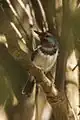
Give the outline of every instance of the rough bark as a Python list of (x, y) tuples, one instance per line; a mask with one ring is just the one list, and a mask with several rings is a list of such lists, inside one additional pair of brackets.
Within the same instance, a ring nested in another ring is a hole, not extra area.
[[(36, 68), (35, 67), (32, 63), (30, 59), (29, 53), (24, 53), (17, 45), (15, 48), (17, 53), (19, 53), (19, 56), (13, 55), (20, 63), (23, 67), (31, 73), (31, 75), (35, 76), (36, 79), (38, 83), (42, 86), (45, 93), (46, 93), (47, 99), (50, 104), (52, 107), (53, 115), (55, 120), (66, 120), (68, 119), (67, 102), (66, 97), (64, 93), (65, 81), (65, 79), (70, 79), (65, 76), (69, 73), (65, 74), (66, 68), (67, 59), (73, 49), (74, 49), (73, 36), (71, 28), (71, 17), (75, 4), (74, 4), (75, 2), (73, 1), (69, 3), (69, 1), (63, 0), (63, 18), (61, 40), (60, 52), (58, 65), (57, 69), (57, 73), (56, 82), (55, 82), (57, 90), (59, 91), (57, 95), (55, 95), (55, 93), (51, 88), (51, 84), (50, 80), (45, 77), (42, 71)], [(5, 67), (6, 71), (7, 69), (11, 75), (12, 76), (10, 77), (15, 79), (15, 82), (17, 78), (14, 78), (14, 76), (11, 72), (13, 70), (8, 67), (10, 66), (6, 65), (5, 60), (1, 60), (4, 59), (6, 56), (6, 61), (12, 61), (12, 57), (9, 57), (8, 50), (7, 53), (5, 48), (1, 46), (0, 49), (3, 50), (3, 56), (1, 53), (1, 59), (0, 57), (1, 64)], [(49, 17), (51, 18), (48, 18), (48, 14), (49, 15), (52, 15), (52, 11), (47, 11), (49, 10), (45, 8), (49, 5), (46, 3), (45, 2), (47, 1), (44, 1), (45, 5), (45, 7), (44, 7), (46, 12), (47, 18), (48, 24), (49, 22), (49, 26), (52, 32), (53, 28), (53, 23), (52, 16)], [(12, 0), (12, 3), (16, 10), (20, 18), (20, 15), (24, 16), (25, 15), (18, 13), (20, 12), (18, 8), (15, 5), (15, 1), (13, 2)], [(12, 80), (12, 86), (13, 84), (15, 89), (14, 91), (16, 92), (18, 88), (16, 87), (20, 87), (21, 89), (21, 86), (14, 85), (14, 83), (13, 79)], [(21, 24), (23, 20), (21, 17)], [(56, 87), (52, 86), (53, 89), (56, 89), (54, 88)], [(18, 93), (20, 92), (19, 89), (17, 95), (19, 95)], [(17, 2), (18, 7), (20, 7), (18, 3)], [(40, 26), (42, 26), (42, 23), (40, 23)], [(20, 84), (22, 85), (22, 79)], [(27, 33), (27, 29), (25, 29), (26, 31)], [(21, 7), (20, 10), (22, 11)], [(29, 23), (28, 26), (26, 27), (29, 27)], [(10, 63), (13, 64), (14, 66), (14, 63)], [(26, 23), (25, 20), (24, 23)], [(43, 104), (42, 108), (44, 106)], [(24, 24), (23, 25), (25, 28)], [(41, 108), (40, 111), (42, 110)], [(49, 7), (50, 10), (50, 6)], [(49, 4), (50, 5), (51, 3)], [(10, 69), (10, 72), (9, 70)], [(69, 72), (70, 74), (70, 71)], [(78, 91), (77, 92), (78, 94)]]
[[(59, 66), (57, 70), (57, 74), (56, 85), (59, 90), (64, 90), (65, 83), (65, 79), (68, 83), (68, 80), (73, 82), (71, 83), (74, 83), (75, 79), (76, 81), (76, 85), (69, 83), (65, 86), (67, 86), (67, 90), (65, 91), (67, 91), (68, 99), (69, 99), (72, 106), (73, 109), (74, 107), (74, 109), (77, 113), (77, 105), (75, 104), (79, 104), (79, 97), (78, 93), (79, 95), (78, 86), (79, 85), (78, 81), (79, 83), (78, 78), (78, 71), (76, 68), (76, 74), (73, 73), (75, 72), (71, 72), (73, 71), (68, 68), (71, 67), (71, 64), (75, 64), (77, 61), (77, 60), (75, 56), (75, 51), (73, 57), (71, 57), (71, 53), (73, 52), (75, 46), (74, 45), (74, 38), (72, 30), (71, 22), (72, 16), (76, 8), (76, 0), (74, 1), (68, 1), (64, 0), (63, 3), (63, 16), (62, 27), (61, 42), (60, 40), (61, 46), (59, 60), (58, 66), (59, 64)], [(67, 69), (67, 74), (66, 74), (65, 70), (66, 72), (66, 67)], [(74, 92), (72, 92), (73, 90), (74, 87)], [(73, 114), (74, 118), (76, 117)], [(74, 60), (71, 59), (76, 59)], [(75, 95), (72, 94), (74, 93)], [(68, 59), (69, 57), (69, 61)], [(67, 62), (67, 66), (66, 64)]]
[[(25, 69), (21, 67), (21, 66), (8, 52), (8, 51), (3, 44), (0, 44), (0, 63), (4, 70), (5, 70), (4, 75), (5, 76), (6, 76), (9, 81), (11, 85), (13, 90), (17, 97), (18, 98), (20, 99), (21, 95), (21, 92), (23, 87), (25, 83), (28, 78), (28, 74), (29, 73), (25, 72)], [(6, 57), (6, 61), (5, 59)]]
[(35, 16), (35, 18), (39, 28), (43, 31), (43, 18), (41, 9), (39, 5), (38, 0), (31, 0), (31, 1), (33, 8)]
[(79, 107), (79, 71), (78, 67), (73, 71), (71, 70), (75, 67), (72, 67), (76, 65), (74, 64), (77, 64), (77, 59), (76, 55), (77, 51), (75, 50), (74, 49), (68, 58), (67, 63), (66, 78), (66, 91), (68, 99), (71, 105), (72, 106), (69, 106), (70, 113), (70, 117), (72, 117), (72, 120), (74, 116), (77, 120), (78, 119)]
[(42, 5), (44, 10), (47, 22), (50, 33), (51, 32), (55, 34), (56, 34), (54, 30), (54, 27), (56, 27), (55, 22), (55, 13), (56, 15), (55, 8), (55, 0), (49, 0), (51, 1), (47, 0), (41, 0)]

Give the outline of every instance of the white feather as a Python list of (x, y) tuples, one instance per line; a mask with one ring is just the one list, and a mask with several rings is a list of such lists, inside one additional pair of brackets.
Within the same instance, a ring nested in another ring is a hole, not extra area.
[(41, 69), (45, 72), (48, 72), (54, 65), (57, 59), (58, 53), (58, 49), (54, 55), (44, 55), (44, 52), (43, 54), (39, 48), (38, 51), (38, 52), (34, 59), (33, 64), (37, 67)]

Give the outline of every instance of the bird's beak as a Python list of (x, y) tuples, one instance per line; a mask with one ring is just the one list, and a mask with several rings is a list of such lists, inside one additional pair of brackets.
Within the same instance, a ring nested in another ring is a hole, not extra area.
[(34, 32), (40, 36), (42, 35), (42, 32), (41, 32), (34, 30)]

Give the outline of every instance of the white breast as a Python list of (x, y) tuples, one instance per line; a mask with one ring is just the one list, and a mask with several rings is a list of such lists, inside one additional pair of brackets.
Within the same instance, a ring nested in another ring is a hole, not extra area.
[(50, 56), (51, 55), (44, 55), (40, 50), (39, 48), (38, 53), (35, 57), (33, 63), (35, 66), (41, 69), (45, 72), (48, 72), (54, 65), (56, 61), (58, 54), (58, 49), (55, 54)]

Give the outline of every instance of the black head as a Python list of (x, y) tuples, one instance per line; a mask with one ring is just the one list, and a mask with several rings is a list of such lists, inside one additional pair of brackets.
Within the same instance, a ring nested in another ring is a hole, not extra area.
[(59, 51), (59, 45), (57, 40), (55, 36), (48, 32), (41, 32), (35, 31), (38, 35), (40, 39), (41, 49), (42, 52), (46, 54), (51, 54), (52, 55), (56, 53), (56, 51)]
[(40, 41), (41, 43), (39, 44), (44, 45), (53, 46), (54, 48), (55, 45), (58, 46), (58, 42), (55, 36), (49, 32), (41, 32), (35, 31), (38, 35), (40, 39)]

